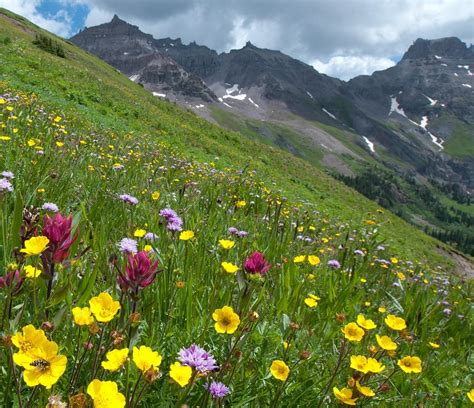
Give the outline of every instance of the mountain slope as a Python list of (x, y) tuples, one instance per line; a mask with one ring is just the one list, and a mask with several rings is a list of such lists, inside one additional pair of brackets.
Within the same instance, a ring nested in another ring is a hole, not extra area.
[[(275, 181), (286, 196), (311, 202), (329, 215), (348, 221), (367, 219), (368, 212), (375, 214), (377, 205), (320, 171), (308, 163), (289, 154), (261, 143), (249, 142), (238, 134), (221, 129), (170, 103), (154, 97), (148, 92), (98, 59), (72, 45), (64, 43), (67, 58), (59, 59), (37, 48), (31, 43), (34, 33), (42, 31), (28, 23), (27, 29), (16, 27), (5, 13), (0, 16), (9, 24), (3, 26), (3, 35), (16, 38), (14, 42), (2, 46), (2, 59), (5, 63), (0, 67), (1, 81), (22, 90), (33, 90), (48, 100), (61, 102), (67, 109), (72, 109), (100, 126), (107, 126), (115, 129), (159, 135), (159, 141), (171, 144), (180, 151), (199, 160), (212, 161), (221, 168), (231, 165), (240, 168), (252, 168), (265, 179)], [(409, 254), (418, 254), (427, 260), (448, 261), (444, 255), (440, 256), (436, 249), (440, 244), (387, 212), (387, 222), (381, 235), (394, 241), (393, 245), (402, 248)], [(18, 59), (12, 49), (21, 50), (22, 58)]]

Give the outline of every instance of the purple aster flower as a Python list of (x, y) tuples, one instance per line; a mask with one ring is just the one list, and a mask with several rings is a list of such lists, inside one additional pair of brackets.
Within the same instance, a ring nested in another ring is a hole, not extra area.
[(354, 254), (357, 255), (363, 256), (365, 255), (363, 251), (359, 249), (358, 249), (354, 251)]
[(233, 235), (238, 233), (240, 231), (237, 228), (233, 227), (229, 227), (228, 229), (228, 233)]
[(1, 178), (0, 181), (0, 192), (6, 191), (11, 192), (13, 191), (13, 187), (9, 180), (5, 178)]
[(59, 210), (57, 205), (56, 204), (47, 202), (48, 203), (44, 203), (42, 207), (43, 210), (53, 212), (58, 212)]
[(331, 259), (333, 260), (329, 260), (327, 263), (328, 266), (334, 269), (338, 269), (342, 266), (340, 264), (337, 260)]
[(121, 252), (133, 254), (138, 252), (137, 247), (137, 241), (133, 239), (129, 238), (124, 238), (119, 242), (118, 246)]
[(148, 241), (153, 241), (159, 238), (158, 237), (155, 233), (149, 232), (144, 235), (144, 239)]
[(217, 368), (216, 361), (212, 355), (206, 351), (196, 344), (192, 344), (189, 348), (186, 349), (184, 348), (179, 351), (179, 355), (178, 360), (183, 364), (191, 367), (203, 374), (213, 371)]
[(128, 194), (122, 194), (118, 196), (124, 202), (131, 205), (137, 205), (139, 201), (138, 200), (138, 199)]
[(248, 236), (248, 232), (241, 230), (242, 231), (238, 231), (237, 234), (239, 237), (243, 238), (247, 236)]
[(212, 381), (208, 388), (208, 390), (212, 397), (216, 399), (220, 399), (225, 397), (226, 396), (230, 393), (230, 390), (227, 386), (220, 382)]
[(380, 251), (386, 250), (384, 249), (386, 248), (382, 245), (378, 245), (376, 249)]
[(177, 213), (173, 210), (169, 208), (161, 209), (159, 215), (167, 220), (167, 221), (174, 218), (178, 217)]
[(13, 179), (14, 177), (14, 173), (10, 171), (3, 171), (0, 175), (7, 179)]
[(181, 218), (179, 217), (175, 211), (169, 208), (165, 208), (160, 211), (160, 216), (164, 218), (166, 218), (165, 219), (167, 223), (167, 229), (170, 231), (182, 231), (182, 226), (183, 222)]
[(443, 308), (443, 313), (444, 313), (449, 316), (452, 312), (451, 309), (447, 308), (445, 308), (444, 310)]

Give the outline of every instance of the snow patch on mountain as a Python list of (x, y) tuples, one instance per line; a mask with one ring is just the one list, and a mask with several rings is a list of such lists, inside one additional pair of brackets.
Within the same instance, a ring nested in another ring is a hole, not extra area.
[(250, 103), (252, 103), (255, 107), (259, 108), (259, 105), (255, 103), (252, 99), (252, 98), (249, 97), (248, 99)]
[(388, 116), (389, 116), (394, 112), (399, 114), (405, 117), (407, 117), (403, 109), (404, 108), (401, 108), (396, 98), (396, 97), (391, 96), (391, 105), (390, 110)]
[(435, 100), (424, 94), (423, 94), (429, 101), (430, 102), (430, 106), (435, 106), (437, 102), (437, 100)]
[(306, 91), (306, 94), (312, 99), (314, 99), (313, 95), (308, 91)]
[(369, 140), (366, 136), (362, 136), (364, 140), (368, 146), (368, 147), (371, 152), (375, 153), (374, 144), (374, 143)]
[(134, 82), (136, 82), (140, 77), (140, 75), (139, 74), (136, 74), (132, 75), (128, 78)]
[(166, 97), (166, 94), (164, 94), (156, 92), (152, 92), (153, 96), (164, 98)]
[(332, 119), (337, 120), (336, 116), (331, 113), (324, 108), (322, 108), (322, 111), (332, 118)]
[(473, 87), (469, 84), (467, 84), (463, 83), (462, 86), (470, 88), (471, 88)]

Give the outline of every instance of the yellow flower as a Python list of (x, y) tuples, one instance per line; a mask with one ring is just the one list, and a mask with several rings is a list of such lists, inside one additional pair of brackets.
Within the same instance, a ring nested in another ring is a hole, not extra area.
[(302, 263), (306, 260), (306, 255), (300, 255), (295, 257), (294, 257), (293, 261), (295, 264)]
[(47, 247), (49, 240), (47, 237), (43, 236), (37, 236), (29, 239), (24, 242), (25, 248), (21, 249), (20, 252), (24, 253), (28, 256), (33, 256), (41, 254)]
[(110, 381), (102, 381), (95, 379), (87, 386), (87, 394), (91, 396), (93, 403), (94, 408), (121, 408), (125, 407), (125, 396), (118, 391), (118, 387), (116, 382)]
[(236, 206), (237, 208), (241, 208), (245, 206), (247, 205), (245, 204), (247, 204), (245, 200), (239, 200), (241, 201), (237, 201)]
[(347, 405), (355, 406), (358, 399), (359, 398), (353, 398), (353, 393), (351, 392), (353, 391), (348, 388), (342, 388), (340, 391), (337, 387), (333, 387), (333, 392), (336, 398), (342, 402)]
[(105, 370), (112, 371), (117, 371), (123, 366), (126, 361), (128, 356), (129, 350), (127, 347), (122, 349), (115, 349), (107, 352), (106, 357), (107, 361), (102, 361), (101, 365)]
[(396, 264), (398, 264), (398, 259), (394, 257), (393, 257), (391, 258), (390, 259), (391, 263)]
[(31, 265), (28, 265), (24, 267), (25, 275), (28, 278), (35, 278), (39, 277), (42, 272), (43, 271), (39, 268), (35, 268), (35, 267)]
[(281, 381), (285, 381), (288, 377), (290, 370), (286, 363), (284, 361), (280, 360), (274, 360), (271, 365), (270, 370), (273, 377)]
[(162, 361), (162, 356), (158, 352), (154, 351), (149, 347), (145, 346), (139, 346), (141, 348), (133, 347), (133, 360), (138, 369), (139, 369), (144, 373), (151, 368), (158, 369)]
[(378, 312), (380, 313), (384, 313), (386, 312), (386, 308), (382, 306), (378, 308)]
[(375, 359), (369, 357), (367, 360), (367, 367), (368, 372), (375, 373), (379, 373), (385, 369), (385, 366), (381, 363)]
[(136, 229), (134, 232), (134, 237), (138, 238), (142, 238), (146, 233), (146, 230), (142, 229)]
[(233, 264), (229, 262), (222, 262), (221, 265), (225, 272), (230, 273), (236, 273), (239, 268), (238, 267), (238, 266)]
[(67, 358), (62, 355), (58, 355), (58, 345), (54, 342), (46, 340), (37, 345), (26, 353), (16, 353), (13, 355), (14, 363), (24, 368), (23, 378), (28, 387), (32, 387), (42, 385), (49, 389), (58, 381), (65, 371), (67, 362)]
[(94, 297), (89, 301), (90, 309), (92, 313), (98, 322), (108, 322), (112, 320), (120, 308), (120, 304), (118, 301), (114, 301), (110, 294), (106, 292), (101, 292), (98, 296)]
[(412, 356), (407, 356), (397, 361), (398, 366), (405, 372), (408, 373), (420, 373), (422, 370), (422, 363), (420, 358)]
[(308, 263), (309, 261), (310, 265), (315, 266), (319, 264), (320, 264), (320, 258), (318, 256), (314, 255), (309, 255), (308, 258)]
[(143, 249), (144, 251), (149, 252), (152, 250), (152, 246), (148, 244), (146, 245), (145, 245)]
[(94, 318), (91, 313), (91, 310), (87, 307), (79, 308), (81, 307), (74, 307), (72, 310), (73, 318), (76, 325), (80, 326), (89, 325), (93, 323), (94, 322)]
[(37, 329), (31, 324), (22, 328), (21, 332), (17, 332), (11, 339), (13, 344), (18, 348), (20, 353), (27, 353), (33, 349), (40, 346), (44, 342), (48, 340), (43, 330)]
[(406, 329), (406, 323), (404, 319), (400, 317), (398, 317), (392, 314), (389, 314), (385, 319), (385, 323), (386, 323), (388, 327), (394, 330), (399, 331)]
[(152, 192), (151, 196), (153, 200), (158, 200), (160, 197), (160, 193), (156, 191)]
[(227, 250), (233, 248), (235, 244), (235, 242), (231, 240), (222, 239), (218, 241), (220, 242), (219, 243), (222, 248)]
[(192, 371), (191, 367), (182, 364), (178, 362), (176, 362), (170, 365), (170, 374), (169, 372), (170, 377), (182, 387), (184, 387), (188, 384), (190, 380), (192, 375)]
[(467, 393), (467, 397), (468, 397), (470, 401), (474, 403), (474, 388), (472, 389), (468, 392)]
[(7, 141), (11, 140), (11, 137), (7, 136), (2, 136), (4, 135), (0, 136), (0, 140), (5, 141)]
[(216, 322), (214, 326), (217, 333), (226, 333), (231, 334), (235, 332), (240, 323), (240, 319), (238, 315), (234, 311), (232, 307), (228, 306), (225, 306), (221, 309), (216, 309), (212, 316), (213, 320)]
[(356, 386), (359, 393), (366, 397), (371, 397), (375, 396), (375, 392), (371, 389), (369, 387), (363, 386), (360, 385), (359, 381), (356, 381)]
[(437, 349), (440, 348), (440, 345), (436, 343), (432, 342), (429, 342), (429, 344), (433, 349)]
[(346, 339), (350, 340), (351, 341), (360, 342), (362, 339), (365, 333), (363, 329), (358, 326), (355, 322), (350, 322), (352, 323), (348, 323), (343, 329), (340, 330), (344, 333)]
[(377, 327), (373, 320), (367, 319), (361, 314), (360, 313), (357, 317), (357, 324), (363, 328), (367, 330), (371, 330), (376, 328)]
[(187, 231), (182, 231), (180, 234), (179, 239), (185, 241), (192, 239), (195, 235), (193, 231), (189, 230), (185, 230)]
[(377, 342), (380, 347), (385, 350), (389, 351), (393, 351), (397, 349), (397, 343), (396, 343), (388, 336), (382, 335), (384, 336), (379, 336), (377, 333), (376, 338)]
[(368, 361), (366, 357), (361, 355), (352, 355), (350, 359), (351, 365), (350, 363), (350, 367), (356, 370), (365, 374), (369, 371), (367, 365)]
[(313, 308), (317, 306), (320, 299), (319, 297), (313, 294), (309, 294), (307, 298), (305, 298), (304, 302), (308, 307)]

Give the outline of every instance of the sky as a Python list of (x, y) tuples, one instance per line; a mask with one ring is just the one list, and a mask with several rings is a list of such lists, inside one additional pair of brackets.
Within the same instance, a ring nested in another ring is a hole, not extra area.
[(394, 65), (416, 38), (431, 39), (452, 36), (456, 36), (468, 44), (474, 43), (474, 0), (132, 0), (0, 0), (0, 5), (29, 19), (38, 25), (65, 38), (72, 36), (85, 26), (92, 26), (110, 21), (114, 14), (157, 38), (170, 37), (181, 37), (184, 43), (194, 41), (221, 52), (243, 47), (248, 40), (258, 47), (276, 49), (313, 66), (320, 72), (346, 80), (361, 74), (368, 74)]

